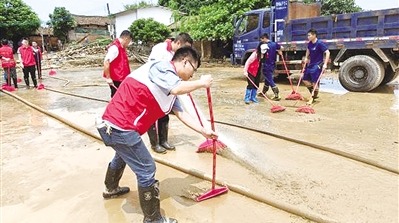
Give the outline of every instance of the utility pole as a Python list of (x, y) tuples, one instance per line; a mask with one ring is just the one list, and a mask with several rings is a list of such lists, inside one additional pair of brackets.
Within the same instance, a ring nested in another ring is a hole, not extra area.
[(109, 31), (111, 35), (111, 38), (114, 39), (116, 38), (115, 22), (114, 18), (111, 18), (110, 8), (109, 7), (109, 3), (106, 4), (107, 8), (108, 16), (110, 18), (111, 22)]

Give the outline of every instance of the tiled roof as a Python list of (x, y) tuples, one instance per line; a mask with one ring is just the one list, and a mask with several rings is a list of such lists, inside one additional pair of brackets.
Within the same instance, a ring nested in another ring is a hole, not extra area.
[(71, 15), (73, 16), (75, 20), (77, 25), (94, 25), (105, 26), (111, 24), (111, 19), (106, 16), (91, 16), (75, 15)]

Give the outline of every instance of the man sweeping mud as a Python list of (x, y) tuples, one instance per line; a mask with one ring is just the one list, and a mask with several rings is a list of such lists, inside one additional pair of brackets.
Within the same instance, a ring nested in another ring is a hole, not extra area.
[[(126, 77), (109, 103), (102, 117), (97, 123), (97, 127), (105, 145), (113, 148), (117, 154), (109, 165), (114, 169), (122, 168), (125, 163), (136, 173), (140, 205), (144, 215), (144, 222), (178, 222), (174, 219), (165, 217), (160, 214), (160, 202), (159, 181), (155, 179), (156, 166), (152, 157), (145, 145), (141, 137), (157, 119), (172, 111), (186, 125), (207, 138), (217, 138), (217, 134), (210, 129), (201, 127), (189, 114), (184, 113), (181, 105), (176, 95), (186, 94), (200, 88), (209, 88), (214, 80), (208, 75), (203, 75), (199, 80), (189, 81), (200, 64), (200, 58), (196, 50), (190, 47), (183, 47), (176, 51), (171, 61), (148, 62)], [(115, 176), (113, 184), (118, 187), (120, 176)]]

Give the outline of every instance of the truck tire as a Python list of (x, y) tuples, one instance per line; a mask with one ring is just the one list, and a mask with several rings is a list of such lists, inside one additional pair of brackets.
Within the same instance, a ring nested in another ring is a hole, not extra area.
[(343, 87), (350, 91), (359, 92), (366, 92), (370, 91), (374, 89), (380, 85), (384, 78), (384, 74), (385, 70), (381, 62), (374, 58), (369, 56), (363, 55), (356, 55), (344, 61), (340, 68), (339, 73), (339, 80)]
[(399, 68), (395, 73), (390, 66), (385, 69), (385, 76), (381, 84), (385, 84), (390, 82), (396, 78), (399, 74)]

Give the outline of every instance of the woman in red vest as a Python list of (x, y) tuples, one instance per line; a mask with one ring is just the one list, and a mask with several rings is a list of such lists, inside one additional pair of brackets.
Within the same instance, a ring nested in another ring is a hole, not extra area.
[[(256, 97), (257, 89), (259, 86), (260, 79), (261, 75), (262, 66), (261, 65), (263, 60), (262, 60), (268, 48), (267, 44), (259, 44), (257, 48), (246, 61), (244, 69), (244, 75), (248, 77), (246, 91), (244, 100), (246, 104), (249, 104), (250, 102), (251, 101), (255, 103), (259, 103)], [(252, 82), (257, 85), (255, 87), (252, 83)]]

